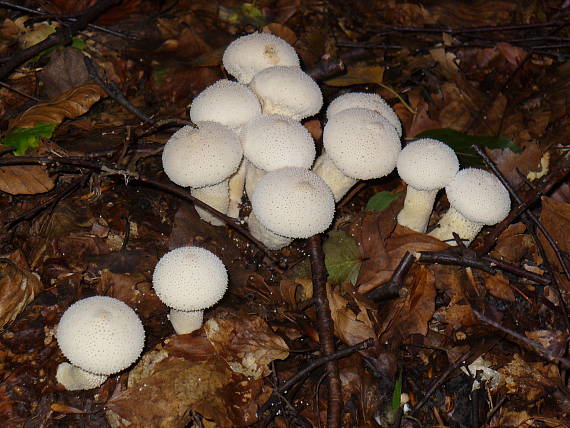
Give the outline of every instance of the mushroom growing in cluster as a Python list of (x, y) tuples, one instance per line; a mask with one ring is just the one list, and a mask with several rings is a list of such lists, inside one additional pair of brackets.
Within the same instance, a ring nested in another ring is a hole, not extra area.
[(177, 334), (187, 334), (201, 327), (203, 318), (203, 311), (218, 302), (224, 296), (228, 283), (228, 277), (226, 269), (222, 261), (213, 253), (203, 248), (192, 246), (183, 246), (164, 254), (155, 267), (153, 275), (153, 288), (162, 302), (171, 308), (169, 318)]
[(56, 378), (67, 390), (77, 390), (97, 388), (111, 375), (125, 369), (138, 359), (143, 349), (145, 337), (143, 325), (136, 313), (125, 303), (117, 299), (105, 296), (94, 296), (77, 301), (66, 310), (62, 316), (56, 330), (56, 336), (58, 344), (62, 352), (71, 363), (62, 363), (58, 366)]

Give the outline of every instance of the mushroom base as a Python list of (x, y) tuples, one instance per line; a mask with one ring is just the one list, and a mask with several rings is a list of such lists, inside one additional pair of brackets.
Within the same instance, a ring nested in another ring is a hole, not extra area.
[(255, 187), (259, 181), (267, 172), (257, 167), (250, 162), (248, 162), (246, 177), (245, 185), (246, 193), (251, 202)]
[(203, 322), (203, 310), (191, 311), (180, 311), (175, 309), (171, 309), (168, 317), (173, 326), (176, 334), (189, 334), (198, 329), (202, 326)]
[(294, 240), (274, 233), (261, 224), (252, 211), (248, 219), (248, 225), (251, 235), (260, 241), (268, 248), (272, 250), (278, 250), (285, 247), (291, 243)]
[(483, 225), (482, 223), (477, 223), (467, 219), (454, 208), (450, 207), (446, 214), (439, 221), (438, 227), (428, 234), (447, 243), (452, 246), (456, 246), (457, 244), (453, 236), (454, 231), (464, 242), (467, 247), (482, 229)]
[(356, 184), (358, 180), (347, 176), (337, 168), (327, 154), (324, 152), (316, 161), (312, 171), (323, 179), (330, 188), (334, 197), (336, 203)]
[(72, 391), (81, 390), (86, 390), (96, 388), (102, 385), (108, 377), (107, 375), (99, 375), (88, 372), (78, 367), (66, 362), (65, 362), (58, 365), (56, 376), (57, 381), (66, 388), (66, 390)]
[[(229, 204), (229, 180), (225, 180), (220, 183), (215, 185), (198, 188), (191, 188), (191, 195), (220, 212), (224, 214), (228, 214)], [(224, 221), (207, 211), (197, 206), (195, 207), (201, 219), (215, 226), (224, 226)]]
[(400, 225), (405, 226), (417, 232), (425, 233), (433, 207), (434, 202), (437, 194), (438, 189), (429, 191), (419, 190), (409, 185), (408, 185), (403, 209), (398, 213), (397, 220)]

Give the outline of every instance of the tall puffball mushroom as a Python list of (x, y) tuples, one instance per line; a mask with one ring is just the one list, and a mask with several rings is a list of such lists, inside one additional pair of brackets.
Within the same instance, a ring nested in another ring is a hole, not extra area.
[(145, 336), (143, 325), (138, 316), (129, 306), (117, 299), (105, 296), (95, 296), (77, 301), (66, 310), (62, 316), (56, 330), (56, 336), (58, 344), (62, 352), (71, 363), (63, 363), (58, 366), (56, 378), (67, 390), (78, 390), (95, 388), (101, 385), (110, 375), (126, 368), (138, 359), (143, 349)]
[(323, 143), (325, 151), (316, 161), (313, 171), (325, 181), (331, 189), (337, 202), (357, 181), (383, 177), (391, 172), (395, 168), (398, 155), (401, 149), (400, 139), (396, 129), (383, 116), (373, 111), (361, 108), (350, 108), (335, 114), (328, 121), (323, 132)]
[(316, 153), (313, 138), (307, 129), (299, 122), (285, 116), (273, 115), (261, 115), (244, 125), (241, 130), (240, 137), (245, 157), (248, 161), (246, 180), (246, 192), (251, 200), (254, 188), (259, 179), (268, 172), (285, 167), (296, 167), (308, 169), (312, 166)]
[[(162, 158), (163, 168), (169, 179), (180, 186), (191, 187), (191, 192), (193, 196), (227, 215), (229, 204), (229, 188), (228, 179), (238, 168), (242, 159), (243, 153), (238, 135), (227, 127), (215, 122), (197, 122), (197, 128), (185, 126), (172, 135), (164, 147)], [(201, 208), (196, 207), (201, 218), (214, 225), (223, 225), (223, 222)]]
[(404, 205), (397, 217), (398, 223), (418, 232), (425, 233), (433, 207), (438, 190), (449, 184), (459, 170), (459, 163), (455, 152), (447, 145), (437, 140), (425, 138), (417, 140), (406, 145), (399, 154), (397, 162), (398, 173), (404, 182), (408, 183)]
[(449, 241), (450, 245), (456, 245), (453, 236), (453, 231), (469, 245), (477, 235), (484, 225), (493, 225), (502, 221), (508, 214), (510, 210), (510, 198), (507, 190), (496, 176), (484, 170), (473, 168), (468, 168), (458, 172), (454, 178), (446, 187), (446, 193), (450, 204), (450, 208), (439, 221), (439, 227), (428, 234), (443, 241)]
[(275, 66), (263, 70), (256, 74), (250, 84), (251, 89), (255, 92), (261, 102), (263, 114), (274, 114), (286, 116), (298, 121), (318, 113), (322, 107), (323, 101), (321, 90), (315, 81), (307, 74), (297, 67)]
[(203, 310), (212, 306), (222, 298), (227, 288), (228, 282), (228, 277), (226, 269), (222, 261), (213, 253), (203, 248), (190, 246), (185, 246), (173, 250), (165, 254), (156, 265), (153, 275), (153, 288), (162, 302), (171, 308), (169, 318), (177, 334), (187, 334), (201, 327), (203, 318)]
[(280, 249), (287, 245), (295, 238), (306, 238), (322, 232), (328, 228), (333, 220), (335, 209), (335, 202), (331, 191), (324, 181), (311, 171), (301, 168), (288, 167), (269, 172), (261, 178), (254, 191), (252, 199), (252, 213), (248, 221), (252, 235), (263, 242), (269, 249)]
[(300, 63), (299, 58), (293, 47), (282, 39), (272, 34), (264, 33), (253, 33), (239, 38), (230, 43), (224, 52), (222, 59), (223, 64), (228, 73), (233, 76), (242, 84), (249, 84), (253, 78), (255, 74), (267, 68), (275, 66), (287, 66), (300, 67)]
[(334, 99), (328, 106), (326, 114), (329, 120), (333, 115), (350, 108), (362, 108), (374, 111), (380, 114), (395, 127), (400, 137), (402, 136), (402, 125), (396, 113), (380, 95), (372, 93), (356, 92), (352, 93), (346, 93)]

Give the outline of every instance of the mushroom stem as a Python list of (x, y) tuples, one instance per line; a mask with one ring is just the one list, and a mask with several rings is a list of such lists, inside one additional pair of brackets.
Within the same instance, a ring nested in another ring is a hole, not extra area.
[(202, 326), (203, 322), (203, 310), (191, 311), (182, 311), (171, 308), (170, 312), (168, 317), (172, 324), (176, 334), (188, 334), (198, 329)]
[[(215, 185), (196, 188), (191, 188), (191, 195), (222, 213), (227, 215), (229, 207), (229, 180), (227, 179)], [(221, 226), (225, 224), (224, 222), (205, 210), (199, 207), (195, 207), (201, 219), (215, 226)]]
[(248, 162), (245, 184), (246, 192), (247, 195), (250, 200), (251, 201), (255, 187), (259, 181), (267, 172), (257, 167), (250, 162)]
[(323, 179), (330, 188), (333, 194), (336, 203), (356, 184), (357, 180), (342, 173), (334, 164), (326, 152), (323, 152), (316, 161), (312, 171)]
[(78, 367), (66, 362), (64, 362), (58, 365), (56, 376), (57, 381), (69, 391), (82, 390), (86, 390), (96, 388), (103, 384), (108, 377), (107, 375), (99, 375), (88, 372)]
[(244, 188), (245, 184), (247, 168), (247, 163), (246, 159), (242, 159), (239, 169), (229, 178), (229, 205), (227, 215), (233, 218), (238, 218), (239, 214), (240, 206), (242, 202)]
[(260, 241), (268, 248), (272, 250), (278, 250), (290, 244), (294, 240), (274, 233), (261, 224), (253, 212), (252, 212), (248, 219), (248, 225), (250, 232), (254, 237)]
[(457, 245), (453, 236), (453, 232), (457, 233), (467, 246), (471, 243), (483, 227), (483, 224), (471, 221), (466, 218), (458, 211), (454, 208), (450, 207), (440, 220), (437, 228), (428, 234), (442, 241), (447, 241), (448, 244), (453, 246)]
[(398, 223), (420, 233), (425, 233), (433, 207), (438, 190), (419, 190), (410, 185), (408, 185), (403, 209), (399, 213), (397, 217)]

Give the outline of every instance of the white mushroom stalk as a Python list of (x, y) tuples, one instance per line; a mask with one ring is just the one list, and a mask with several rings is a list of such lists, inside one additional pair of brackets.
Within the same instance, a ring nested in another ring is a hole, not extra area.
[(247, 170), (247, 160), (243, 158), (238, 169), (229, 179), (229, 202), (227, 214), (230, 217), (234, 218), (238, 218), (243, 197), (243, 192), (245, 187), (245, 183)]
[[(162, 158), (164, 170), (170, 180), (181, 186), (192, 188), (191, 193), (203, 202), (214, 207), (224, 214), (228, 214), (229, 202), (229, 188), (228, 179), (239, 167), (243, 154), (239, 138), (235, 132), (219, 123), (211, 122), (197, 122), (197, 128), (185, 126), (172, 135), (164, 147)], [(223, 225), (222, 221), (201, 209), (196, 209), (202, 218), (214, 225)]]
[(184, 246), (173, 250), (165, 254), (156, 265), (153, 275), (153, 287), (157, 295), (162, 302), (171, 308), (169, 317), (177, 334), (187, 334), (201, 327), (203, 316), (202, 311), (212, 306), (222, 298), (227, 288), (228, 282), (228, 277), (226, 269), (222, 261), (213, 253), (200, 247)]
[[(329, 188), (323, 180), (311, 171), (301, 168), (283, 168), (268, 173), (261, 178), (256, 187), (252, 199), (252, 210), (254, 217), (251, 230), (252, 234), (269, 248), (276, 249), (282, 248), (288, 244), (283, 238), (306, 238), (324, 231), (329, 227), (334, 216), (335, 207), (334, 198)], [(258, 234), (256, 221), (266, 228), (269, 233)]]
[(58, 368), (56, 376), (59, 383), (69, 390), (91, 389), (100, 386), (109, 375), (125, 369), (138, 359), (143, 349), (145, 336), (143, 326), (137, 314), (127, 305), (120, 300), (104, 296), (95, 296), (78, 301), (70, 306), (63, 314), (56, 330), (56, 337), (61, 351), (71, 363), (62, 363)]
[(452, 181), (446, 187), (447, 196), (451, 207), (440, 220), (438, 227), (428, 234), (452, 245), (456, 245), (453, 235), (454, 231), (468, 246), (485, 225), (493, 225), (503, 220), (508, 214), (510, 210), (510, 198), (507, 190), (496, 176), (484, 170), (473, 168), (468, 168), (458, 172)]
[(404, 206), (397, 217), (398, 223), (418, 232), (425, 233), (433, 207), (437, 193), (442, 188), (449, 184), (459, 170), (459, 163), (455, 152), (447, 145), (437, 140), (431, 139), (419, 139), (405, 146), (398, 156), (397, 169), (402, 180), (408, 184)]
[(267, 68), (275, 66), (285, 66), (300, 67), (299, 58), (293, 47), (282, 39), (272, 34), (264, 33), (253, 33), (239, 38), (230, 43), (224, 52), (222, 59), (225, 70), (243, 84), (249, 84), (253, 78), (255, 74)]
[(296, 67), (274, 66), (276, 67), (267, 68), (256, 74), (250, 84), (251, 89), (257, 94), (262, 106), (262, 112), (266, 114), (274, 114), (286, 116), (298, 121), (302, 120), (319, 112), (323, 103), (322, 93), (316, 82), (307, 74), (300, 69)]
[(326, 152), (318, 159), (313, 169), (316, 174), (323, 178), (333, 192), (336, 201), (340, 200), (356, 181), (383, 177), (394, 170), (401, 147), (399, 136), (395, 128), (381, 115), (373, 111), (361, 108), (350, 108), (337, 113), (330, 118), (323, 131), (323, 144)]

